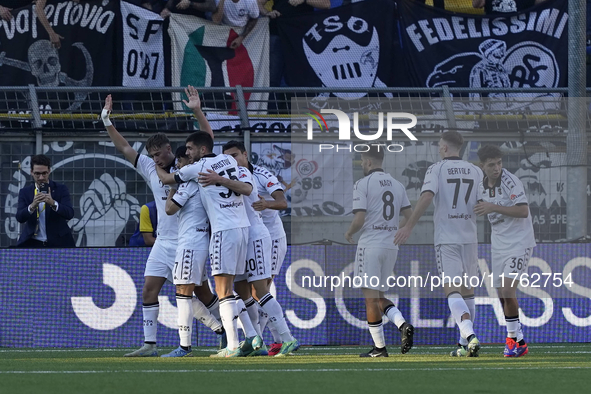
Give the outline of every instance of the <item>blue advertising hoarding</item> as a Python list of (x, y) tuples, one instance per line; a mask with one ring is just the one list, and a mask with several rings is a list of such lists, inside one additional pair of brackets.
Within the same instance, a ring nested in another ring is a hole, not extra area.
[[(141, 296), (144, 267), (150, 248), (86, 248), (80, 249), (30, 250), (8, 249), (0, 250), (0, 347), (135, 347), (143, 342)], [(362, 299), (346, 297), (336, 292), (320, 297), (321, 292), (302, 287), (298, 280), (305, 273), (320, 276), (330, 275), (352, 264), (355, 253), (355, 246), (318, 246), (290, 246), (286, 260), (272, 290), (283, 307), (291, 331), (304, 345), (345, 345), (370, 344), (371, 340), (365, 321), (365, 307)], [(520, 300), (525, 335), (529, 342), (591, 342), (591, 301), (588, 297), (591, 274), (591, 244), (548, 244), (535, 247), (530, 270), (539, 267), (566, 276), (565, 268), (570, 270), (576, 287), (551, 296), (551, 289), (529, 289)], [(429, 295), (422, 289), (411, 298), (393, 289), (386, 294), (395, 300), (406, 319), (416, 326), (415, 344), (454, 345), (458, 338), (458, 331), (451, 319), (442, 289), (436, 289)], [(504, 342), (505, 329), (500, 305), (487, 289), (478, 289), (475, 329), (483, 343)], [(397, 276), (415, 273), (435, 272), (434, 253), (431, 246), (404, 246), (400, 250), (395, 271)], [(176, 314), (173, 285), (166, 284), (160, 296), (158, 342), (160, 346), (177, 346)], [(217, 344), (216, 336), (204, 326), (197, 325), (197, 345), (212, 346)], [(479, 252), (481, 268), (490, 266), (490, 245), (481, 245)], [(397, 330), (393, 324), (386, 324), (385, 329), (387, 344), (399, 343)]]

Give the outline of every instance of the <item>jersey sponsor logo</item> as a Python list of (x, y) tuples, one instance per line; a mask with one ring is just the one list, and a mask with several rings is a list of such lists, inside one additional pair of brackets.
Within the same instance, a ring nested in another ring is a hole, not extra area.
[(522, 192), (518, 194), (519, 195), (511, 194), (510, 199), (513, 200), (523, 195), (525, 193), (523, 192)]
[(239, 177), (239, 178), (243, 178), (247, 177), (247, 174), (246, 173), (242, 173)]
[(243, 205), (243, 202), (241, 201), (237, 202), (233, 202), (226, 204), (219, 204), (220, 208), (232, 208), (239, 207)]
[(374, 230), (381, 230), (390, 232), (395, 231), (397, 231), (398, 228), (396, 226), (378, 225), (373, 225), (372, 228)]
[(471, 214), (466, 214), (463, 213), (459, 214), (448, 214), (448, 219), (463, 219), (467, 220), (473, 217), (472, 216)]
[(276, 183), (270, 182), (267, 183), (267, 188), (274, 187), (272, 186), (276, 185)]
[(391, 181), (386, 179), (387, 180), (379, 180), (379, 183), (381, 187), (383, 187), (392, 186), (392, 182)]

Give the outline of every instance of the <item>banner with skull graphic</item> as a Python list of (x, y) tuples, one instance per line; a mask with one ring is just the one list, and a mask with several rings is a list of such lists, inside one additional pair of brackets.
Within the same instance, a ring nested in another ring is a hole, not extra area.
[[(566, 0), (549, 0), (524, 12), (487, 16), (450, 13), (409, 0), (398, 0), (404, 53), (413, 86), (434, 88), (439, 86), (482, 88), (553, 88), (567, 86), (568, 17)], [(470, 95), (479, 97), (510, 98), (511, 94), (488, 93)], [(528, 93), (528, 97), (540, 95)], [(527, 93), (518, 93), (519, 98)]]
[[(400, 86), (407, 82), (398, 77), (403, 74), (396, 72), (398, 67), (396, 60), (396, 50), (399, 50), (394, 0), (369, 0), (365, 1), (293, 18), (278, 18), (278, 27), (282, 40), (286, 62), (285, 79), (289, 86), (354, 88), (367, 87), (383, 87)], [(361, 97), (348, 93), (334, 93), (340, 97)]]
[[(112, 1), (92, 0), (78, 3), (64, 0), (60, 1), (55, 0), (46, 2), (45, 13), (55, 33), (62, 37), (59, 46), (50, 41), (50, 36), (38, 19), (33, 5), (11, 11), (14, 17), (10, 21), (0, 20), (0, 86), (21, 86), (31, 84), (42, 87), (53, 87), (116, 86), (121, 84), (120, 33), (120, 13), (118, 0)], [(57, 96), (39, 95), (39, 107), (46, 112), (67, 112), (79, 109), (87, 98), (87, 93), (65, 94)], [(1, 108), (8, 111), (18, 108), (30, 108), (28, 97), (14, 96), (15, 101), (7, 105), (14, 108)]]

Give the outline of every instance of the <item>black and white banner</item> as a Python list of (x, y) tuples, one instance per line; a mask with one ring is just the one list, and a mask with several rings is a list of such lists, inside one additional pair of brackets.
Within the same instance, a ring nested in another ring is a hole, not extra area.
[[(318, 87), (326, 86), (347, 88), (396, 86), (397, 75), (392, 71), (396, 67), (397, 29), (395, 21), (395, 3), (390, 0), (368, 0), (362, 2), (313, 13), (295, 18), (278, 18), (278, 26), (282, 39), (286, 62), (285, 78), (288, 85), (293, 86)], [(335, 93), (336, 96), (351, 97), (351, 94)]]
[[(115, 86), (120, 84), (120, 72), (116, 49), (119, 41), (117, 33), (119, 22), (119, 1), (109, 1), (91, 0), (79, 3), (70, 1), (49, 1), (45, 8), (45, 13), (53, 31), (61, 37), (59, 49), (50, 40), (50, 36), (37, 17), (34, 4), (11, 12), (14, 16), (10, 21), (0, 20), (0, 86), (21, 86), (29, 84), (44, 87), (69, 86), (75, 87), (86, 86)], [(79, 102), (70, 102), (71, 106), (80, 106)]]
[(164, 87), (164, 82), (163, 25), (164, 21), (159, 15), (153, 12), (126, 2), (121, 1), (121, 10), (123, 26), (123, 86), (136, 87)]
[[(524, 12), (503, 14), (494, 16), (457, 14), (439, 10), (411, 0), (398, 0), (405, 60), (412, 79), (407, 85), (419, 87), (437, 87), (445, 85), (452, 87), (491, 88), (547, 88), (564, 87), (567, 83), (568, 19), (566, 0), (549, 0)], [(499, 97), (494, 93), (481, 96)]]

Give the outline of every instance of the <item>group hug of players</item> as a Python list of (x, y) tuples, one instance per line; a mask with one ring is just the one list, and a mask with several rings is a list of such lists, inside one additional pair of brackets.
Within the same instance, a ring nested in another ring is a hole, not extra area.
[[(117, 131), (109, 119), (113, 101), (108, 95), (101, 117), (115, 146), (133, 165), (151, 186), (158, 212), (158, 234), (146, 264), (143, 296), (144, 346), (124, 356), (131, 357), (158, 356), (156, 342), (159, 307), (158, 295), (166, 280), (172, 281), (176, 287), (180, 347), (161, 357), (191, 357), (192, 321), (196, 318), (220, 336), (220, 350), (211, 357), (284, 356), (297, 350), (301, 344), (291, 335), (279, 303), (269, 292), (273, 278), (280, 271), (287, 249), (286, 235), (278, 211), (287, 207), (282, 184), (268, 170), (249, 163), (247, 151), (241, 142), (231, 141), (223, 146), (221, 156), (213, 153), (213, 132), (200, 106), (198, 91), (189, 85), (185, 105), (192, 110), (201, 130), (188, 136), (185, 145), (174, 153), (166, 136), (161, 133), (151, 136), (145, 145), (150, 157), (137, 153)], [(385, 297), (385, 284), (393, 272), (399, 245), (406, 242), (419, 219), (430, 205), (434, 203), (435, 246), (437, 265), (451, 312), (460, 330), (459, 346), (449, 354), (460, 357), (477, 357), (481, 346), (474, 329), (475, 307), (474, 288), (453, 283), (452, 278), (478, 275), (478, 250), (476, 216), (487, 215), (492, 227), (492, 275), (504, 310), (507, 327), (505, 357), (520, 357), (528, 352), (519, 320), (519, 308), (516, 296), (517, 281), (505, 280), (526, 271), (535, 241), (531, 219), (523, 185), (517, 177), (502, 168), (502, 152), (492, 145), (482, 147), (478, 153), (482, 169), (459, 158), (464, 139), (457, 131), (444, 132), (439, 142), (440, 162), (433, 164), (427, 171), (419, 199), (413, 211), (403, 185), (382, 169), (384, 151), (375, 145), (361, 155), (364, 177), (355, 183), (353, 194), (353, 220), (344, 237), (353, 244), (353, 235), (361, 230), (355, 260), (355, 275), (379, 277), (379, 285), (363, 289), (368, 325), (375, 346), (360, 357), (388, 357), (382, 319), (384, 315), (397, 326), (401, 334), (401, 352), (406, 353), (413, 347), (414, 327), (406, 321), (398, 308)], [(209, 289), (205, 266), (209, 256), (216, 294)], [(262, 340), (262, 333), (268, 324), (275, 342), (268, 348)], [(244, 332), (245, 341), (239, 342), (238, 321)]]
[[(200, 321), (220, 336), (220, 350), (211, 357), (240, 357), (260, 355), (285, 356), (297, 350), (301, 344), (291, 335), (279, 303), (269, 292), (273, 277), (279, 272), (287, 251), (286, 235), (278, 211), (287, 207), (282, 185), (275, 176), (263, 168), (251, 165), (243, 144), (235, 140), (225, 144), (221, 156), (213, 153), (213, 132), (201, 109), (198, 92), (190, 85), (186, 90), (188, 100), (183, 102), (193, 111), (201, 129), (187, 137), (186, 144), (174, 153), (167, 137), (162, 132), (152, 136), (145, 142), (149, 157), (134, 150), (115, 128), (109, 118), (112, 107), (112, 98), (108, 95), (101, 116), (108, 133), (116, 148), (133, 164), (140, 175), (150, 184), (156, 205), (158, 218), (158, 234), (146, 264), (143, 292), (143, 315), (145, 343), (140, 349), (125, 355), (129, 357), (158, 357), (156, 341), (159, 308), (158, 295), (167, 279), (175, 284), (180, 344), (178, 348), (161, 357), (186, 357), (192, 355), (191, 346), (193, 319)], [(205, 264), (209, 256), (216, 294), (211, 293), (207, 279)], [(262, 341), (262, 331), (268, 325), (275, 342), (268, 348)], [(238, 320), (244, 332), (245, 340), (239, 343)]]

